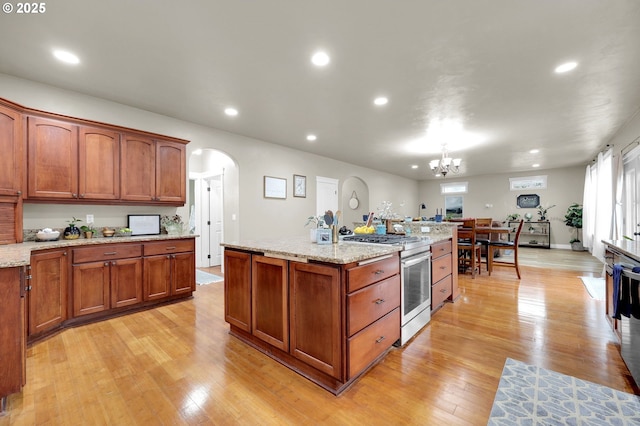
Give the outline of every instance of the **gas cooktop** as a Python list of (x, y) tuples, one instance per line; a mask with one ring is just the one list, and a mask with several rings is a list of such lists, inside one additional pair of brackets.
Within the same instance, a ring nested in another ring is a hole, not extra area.
[(399, 234), (356, 234), (351, 236), (345, 236), (342, 240), (350, 242), (376, 244), (399, 245), (405, 250), (427, 247), (431, 244), (431, 239), (415, 236), (411, 236)]

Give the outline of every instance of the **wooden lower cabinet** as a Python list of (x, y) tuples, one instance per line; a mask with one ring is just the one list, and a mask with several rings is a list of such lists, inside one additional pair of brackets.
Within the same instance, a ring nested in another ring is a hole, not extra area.
[(67, 318), (68, 268), (68, 248), (34, 252), (31, 256), (29, 273), (31, 277), (29, 284), (28, 301), (28, 335), (32, 336), (41, 334), (61, 326)]
[(228, 323), (241, 330), (250, 333), (251, 329), (251, 254), (243, 252), (230, 250), (225, 250), (224, 255), (224, 263), (225, 271), (233, 271), (232, 274), (225, 274), (224, 285), (225, 319)]
[(283, 351), (289, 351), (289, 313), (288, 298), (289, 294), (287, 260), (255, 255), (252, 258), (252, 284), (251, 289), (252, 331), (253, 335)]
[(0, 268), (0, 361), (0, 399), (20, 391), (24, 383), (24, 369), (25, 355), (24, 336), (25, 332), (24, 309), (24, 284), (22, 267)]
[(340, 268), (325, 265), (290, 262), (289, 271), (290, 281), (289, 285), (290, 317), (289, 323), (290, 331), (290, 352), (293, 356), (307, 364), (335, 378), (341, 379), (343, 373), (341, 359), (342, 351), (340, 280)]
[(159, 242), (145, 243), (143, 249), (144, 254), (143, 277), (143, 297), (144, 301), (160, 299), (181, 294), (191, 294), (195, 289), (195, 243), (193, 239), (174, 240)]
[[(338, 395), (381, 357), (400, 336), (399, 300), (400, 296), (399, 259), (397, 255), (385, 258), (351, 274), (350, 285), (359, 290), (352, 297), (347, 292), (348, 271), (359, 266), (309, 262), (298, 262), (225, 247), (225, 319), (230, 325), (230, 333), (333, 393)], [(388, 304), (376, 302), (382, 294), (389, 300)], [(349, 331), (357, 327), (360, 332), (352, 335)], [(365, 283), (358, 282), (364, 277), (369, 281)], [(354, 318), (353, 326), (347, 319)], [(363, 301), (373, 296), (373, 300)]]
[(446, 300), (453, 300), (456, 296), (453, 291), (457, 292), (457, 269), (454, 265), (458, 257), (453, 255), (453, 244), (452, 240), (444, 240), (431, 245), (432, 259), (431, 258), (432, 290), (431, 310), (434, 311), (440, 308)]

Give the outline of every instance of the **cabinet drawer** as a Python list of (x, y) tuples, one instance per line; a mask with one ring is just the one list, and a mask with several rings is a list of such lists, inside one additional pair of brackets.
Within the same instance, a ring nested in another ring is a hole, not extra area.
[(347, 335), (351, 336), (365, 327), (378, 319), (392, 310), (400, 306), (400, 277), (397, 275), (362, 289), (347, 296), (348, 316), (348, 322)]
[(73, 250), (73, 263), (80, 263), (128, 258), (139, 257), (142, 255), (142, 244), (106, 244), (92, 247), (78, 248)]
[(349, 379), (357, 375), (379, 356), (387, 350), (394, 342), (400, 338), (400, 308), (397, 308), (378, 320), (348, 340), (348, 351)]
[(433, 260), (432, 261), (432, 283), (436, 283), (441, 280), (448, 275), (451, 275), (452, 271), (452, 267), (451, 262), (452, 257), (450, 253)]
[(437, 282), (432, 287), (432, 309), (435, 309), (451, 296), (452, 292), (452, 278), (450, 274), (443, 279)]
[(351, 292), (367, 286), (371, 284), (390, 277), (399, 273), (400, 264), (398, 255), (395, 255), (390, 258), (385, 259), (375, 262), (355, 267), (347, 270), (347, 292)]
[(194, 251), (195, 247), (194, 244), (194, 239), (185, 239), (183, 240), (172, 240), (159, 242), (149, 243), (144, 244), (144, 255), (147, 256), (154, 255), (175, 253), (182, 252), (187, 252)]
[(450, 240), (445, 240), (447, 241), (442, 241), (431, 245), (432, 258), (437, 258), (447, 254), (451, 253), (452, 249), (452, 245)]

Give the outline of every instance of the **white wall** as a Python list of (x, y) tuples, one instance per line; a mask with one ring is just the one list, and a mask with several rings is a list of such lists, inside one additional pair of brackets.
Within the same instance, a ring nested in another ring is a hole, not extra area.
[[(391, 201), (401, 215), (412, 215), (419, 185), (416, 181), (241, 136), (100, 99), (5, 75), (0, 74), (0, 97), (30, 108), (113, 124), (190, 140), (187, 146), (187, 158), (197, 148), (217, 149), (229, 155), (238, 166), (238, 176), (225, 176), (225, 184), (237, 188), (238, 197), (227, 197), (228, 192), (225, 187), (225, 239), (231, 241), (239, 239), (299, 235), (308, 235), (304, 226), (307, 217), (315, 213), (315, 176), (331, 177), (342, 181), (352, 176), (360, 178), (369, 188), (369, 210), (376, 210), (383, 200)], [(93, 206), (25, 204), (25, 228), (62, 227), (70, 216), (95, 215), (96, 225), (107, 222), (113, 226), (116, 219), (126, 223), (126, 214), (136, 212), (168, 214), (177, 209), (165, 208), (114, 206), (106, 208)], [(287, 200), (263, 199), (263, 179), (265, 175), (287, 178)], [(307, 176), (307, 198), (294, 198), (292, 192), (293, 173)], [(186, 207), (177, 210), (186, 221), (189, 213)], [(344, 210), (349, 207), (345, 205), (340, 208)], [(230, 220), (236, 214), (237, 220)]]
[[(436, 207), (444, 209), (444, 197), (440, 192), (440, 184), (446, 182), (468, 181), (468, 193), (464, 195), (463, 217), (490, 217), (496, 220), (504, 221), (509, 214), (518, 213), (522, 218), (526, 212), (533, 213), (534, 221), (538, 218), (537, 209), (526, 209), (518, 208), (516, 202), (518, 195), (527, 194), (536, 194), (540, 196), (541, 206), (557, 205), (548, 211), (548, 219), (551, 223), (551, 247), (570, 248), (569, 242), (572, 237), (572, 228), (567, 227), (564, 223), (564, 216), (569, 205), (576, 203), (582, 204), (584, 183), (585, 167), (580, 166), (566, 169), (535, 170), (535, 172), (476, 176), (468, 178), (454, 176), (439, 180), (423, 181), (419, 187), (419, 199), (426, 201), (427, 207), (424, 214), (428, 216), (434, 215)], [(510, 183), (509, 178), (527, 176), (538, 176), (547, 174), (547, 188), (538, 190), (510, 191)]]

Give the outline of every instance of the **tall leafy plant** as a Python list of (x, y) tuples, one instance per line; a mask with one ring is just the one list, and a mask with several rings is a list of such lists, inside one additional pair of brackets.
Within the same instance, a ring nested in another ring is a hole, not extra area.
[(582, 205), (575, 203), (568, 207), (567, 211), (565, 215), (565, 224), (570, 227), (574, 228), (575, 232), (575, 238), (571, 239), (570, 243), (580, 242), (578, 230), (582, 228), (582, 223), (583, 209)]

